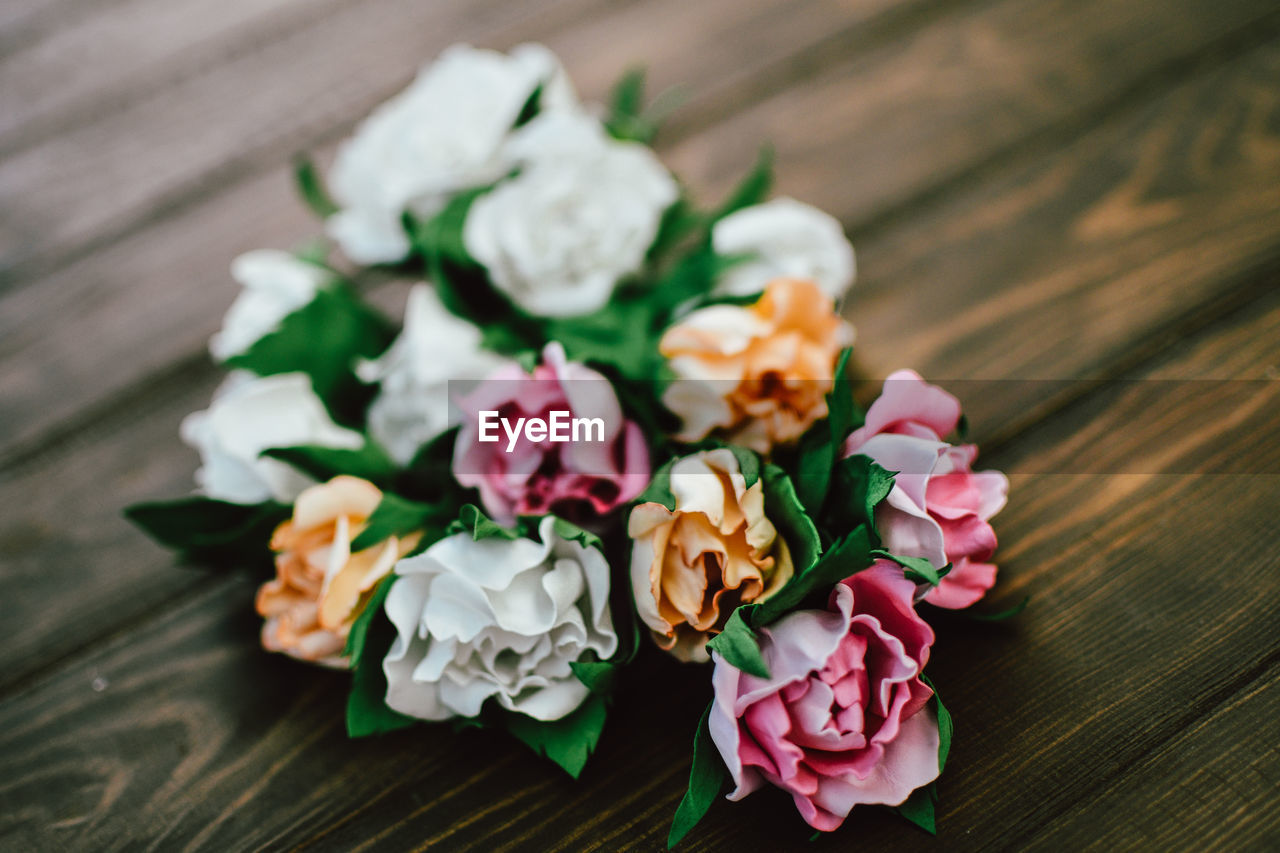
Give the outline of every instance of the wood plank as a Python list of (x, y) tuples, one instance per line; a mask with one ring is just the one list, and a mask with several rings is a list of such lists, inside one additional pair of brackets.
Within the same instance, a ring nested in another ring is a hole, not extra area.
[(0, 115), (0, 155), (120, 108), (134, 98), (208, 69), (228, 56), (253, 47), (308, 20), (319, 19), (344, 0), (309, 2), (298, 0), (232, 0), (215, 4), (166, 0), (130, 0), (95, 9), (39, 38), (28, 39), (0, 61), (0, 92), (4, 93), (5, 109)]
[[(288, 169), (275, 163), (267, 173), (210, 193), (206, 201), (163, 218), (150, 227), (30, 285), (0, 297), (0, 460), (71, 419), (94, 416), (96, 407), (165, 366), (196, 355), (235, 293), (225, 269), (235, 254), (263, 245), (292, 246), (319, 227), (295, 200)], [(890, 8), (889, 0), (863, 4), (840, 17), (841, 0), (817, 0), (798, 16), (792, 3), (749, 4), (731, 0), (687, 4), (679, 0), (653, 0), (555, 31), (539, 30), (506, 36), (510, 42), (533, 36), (546, 37), (563, 58), (587, 97), (599, 98), (617, 74), (633, 62), (650, 62), (655, 92), (678, 82), (688, 85), (692, 111), (722, 101), (757, 78), (777, 73), (779, 57), (800, 53), (830, 35), (831, 21), (846, 19), (854, 30)], [(644, 24), (650, 15), (670, 23), (671, 32), (657, 32)], [(145, 350), (136, 346), (141, 334), (149, 342)], [(105, 376), (102, 364), (114, 365)]]
[(1280, 810), (1276, 810), (1276, 792), (1280, 787), (1280, 670), (1273, 670), (1137, 765), (1093, 799), (1056, 820), (1026, 846), (1028, 850), (1204, 849), (1233, 850), (1272, 850), (1280, 848)]
[[(13, 154), (0, 163), (0, 193), (11, 199), (11, 215), (0, 226), (16, 232), (0, 239), (0, 248), (18, 248), (0, 259), (0, 279), (13, 283), (109, 242), (235, 178), (276, 166), (295, 151), (336, 137), (377, 102), (405, 86), (422, 62), (457, 40), (504, 46), (532, 38), (543, 38), (559, 51), (587, 95), (599, 96), (630, 60), (650, 62), (658, 86), (683, 81), (689, 63), (733, 68), (776, 61), (844, 27), (873, 17), (896, 1), (880, 0), (853, 9), (840, 0), (810, 0), (805, 5), (715, 0), (697, 5), (664, 0), (645, 3), (641, 18), (617, 14), (606, 0), (550, 0), (537, 4), (449, 1), (427, 4), (411, 0), (380, 0), (340, 8), (305, 28), (86, 125)], [(589, 19), (602, 11), (619, 24), (607, 28), (611, 42), (582, 42), (576, 33), (591, 29)], [(775, 38), (734, 39), (752, 28)], [(662, 21), (662, 30), (621, 25)], [(640, 57), (623, 52), (638, 42), (647, 48)]]
[[(0, 748), (12, 770), (0, 787), (13, 805), (0, 820), (0, 837), (34, 845), (109, 846), (122, 840), (215, 848), (274, 845), (396, 849), (433, 845), (547, 849), (654, 849), (661, 846), (687, 771), (689, 734), (707, 692), (706, 671), (648, 654), (630, 678), (587, 774), (576, 785), (503, 738), (433, 726), (361, 743), (346, 742), (341, 731), (342, 679), (258, 652), (248, 584), (233, 580), (96, 650), (0, 707)], [(814, 849), (841, 849), (852, 838), (871, 849), (976, 849), (1034, 838), (1056, 817), (1077, 807), (1088, 820), (1091, 798), (1152, 754), (1169, 755), (1187, 733), (1280, 662), (1280, 584), (1261, 567), (1274, 560), (1280, 477), (1162, 475), (1021, 477), (1000, 522), (1003, 580), (995, 606), (1031, 592), (1034, 604), (1012, 624), (983, 625), (941, 615), (931, 671), (957, 722), (957, 736), (941, 792), (940, 834), (936, 842), (877, 809), (864, 811)], [(1227, 352), (1254, 375), (1280, 359), (1279, 294), (1238, 314), (1164, 358), (1149, 375), (1196, 376), (1212, 372)], [(781, 797), (760, 793), (746, 806), (716, 806), (687, 849), (790, 849), (808, 835)], [(1150, 452), (1151, 436), (1128, 427), (1139, 398), (1118, 391), (1102, 412), (1076, 410), (1034, 432), (990, 462), (1015, 464), (1017, 452), (1067, 457), (1080, 451), (1061, 437), (1105, 431), (1115, 454)], [(1184, 439), (1166, 460), (1228, 448), (1280, 458), (1280, 445), (1256, 445), (1254, 424), (1245, 419), (1210, 419), (1190, 396), (1164, 422)], [(1275, 825), (1276, 790), (1254, 786), (1250, 807), (1233, 816), (1236, 838), (1251, 838)], [(1149, 787), (1163, 793), (1183, 779), (1162, 776), (1154, 764)], [(1182, 519), (1212, 519), (1214, 535)], [(1280, 401), (1280, 382), (1267, 395)]]

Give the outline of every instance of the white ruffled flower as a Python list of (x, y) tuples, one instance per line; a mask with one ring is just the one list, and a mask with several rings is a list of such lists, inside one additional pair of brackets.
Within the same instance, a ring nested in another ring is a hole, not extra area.
[(424, 67), (412, 85), (376, 109), (339, 150), (329, 177), (329, 189), (341, 210), (328, 219), (328, 231), (351, 260), (363, 264), (400, 261), (407, 253), (410, 245), (400, 220), (406, 210), (425, 217), (439, 211), (456, 192), (493, 182), (509, 170), (501, 149), (533, 92), (541, 85), (540, 107), (546, 111), (574, 107), (577, 99), (556, 57), (542, 45), (526, 44), (514, 48), (509, 55), (459, 44), (446, 49), (435, 62)]
[(486, 267), (494, 285), (530, 314), (545, 316), (580, 315), (598, 309), (608, 301), (619, 278), (639, 269), (657, 233), (663, 213), (679, 196), (676, 181), (646, 146), (610, 139), (598, 121), (582, 113), (544, 113), (514, 135), (507, 150), (510, 160), (521, 172), (474, 201), (464, 227), (464, 240), (469, 255)]
[(481, 331), (475, 326), (450, 313), (430, 287), (421, 283), (410, 290), (402, 333), (378, 359), (361, 361), (356, 367), (357, 376), (366, 383), (380, 383), (380, 389), (368, 412), (368, 431), (397, 463), (408, 464), (421, 446), (457, 423), (456, 412), (451, 411), (448, 394), (448, 381), (463, 379), (482, 379), (506, 360), (481, 348)]
[(248, 505), (271, 499), (289, 503), (315, 481), (281, 461), (259, 456), (266, 449), (307, 444), (358, 450), (365, 441), (359, 433), (335, 425), (304, 373), (289, 373), (257, 378), (245, 373), (233, 373), (216, 393), (208, 409), (189, 414), (181, 424), (181, 438), (200, 453), (202, 464), (195, 477), (203, 493), (212, 498)]
[(398, 577), (387, 596), (384, 609), (398, 634), (382, 665), (388, 684), (386, 703), (397, 712), (428, 720), (475, 716), (490, 696), (505, 708), (544, 721), (560, 719), (577, 708), (589, 694), (569, 665), (592, 652), (602, 660), (615, 653), (618, 643), (609, 612), (609, 568), (601, 552), (556, 534), (556, 519), (548, 515), (539, 523), (540, 542), (524, 538), (509, 540), (497, 537), (475, 541), (469, 533), (458, 533), (437, 542), (420, 555), (401, 560), (394, 569)]
[(221, 330), (212, 337), (209, 344), (210, 353), (219, 362), (245, 352), (264, 336), (274, 331), (286, 316), (308, 304), (331, 276), (319, 267), (302, 261), (287, 252), (275, 250), (256, 250), (238, 256), (231, 264), (231, 275), (243, 288), (224, 317)]
[(721, 220), (713, 227), (712, 240), (714, 250), (720, 255), (748, 253), (755, 257), (728, 270), (717, 285), (717, 293), (744, 296), (759, 292), (771, 281), (780, 277), (814, 280), (823, 292), (834, 300), (842, 298), (854, 281), (856, 270), (854, 250), (838, 221), (819, 209), (789, 198), (779, 198), (737, 211)]

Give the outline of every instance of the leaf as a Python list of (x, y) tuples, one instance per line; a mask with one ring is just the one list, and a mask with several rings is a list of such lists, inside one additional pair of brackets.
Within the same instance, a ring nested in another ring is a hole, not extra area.
[(570, 663), (571, 670), (581, 683), (593, 692), (604, 695), (611, 694), (616, 685), (618, 668), (614, 663), (606, 661), (575, 661)]
[(935, 824), (936, 788), (934, 782), (929, 785), (916, 789), (904, 803), (893, 809), (900, 815), (920, 828), (932, 835), (936, 835)]
[(1004, 621), (1021, 613), (1029, 603), (1031, 596), (1027, 595), (1017, 604), (1005, 610), (992, 613), (985, 613), (973, 612), (970, 608), (959, 612), (974, 621), (989, 622)]
[(393, 536), (399, 537), (432, 527), (437, 528), (437, 533), (442, 534), (446, 525), (443, 516), (452, 514), (439, 505), (435, 506), (406, 499), (391, 492), (384, 492), (378, 505), (367, 520), (364, 528), (350, 544), (351, 552), (357, 552), (372, 547)]
[(271, 565), (270, 538), (275, 528), (289, 516), (291, 508), (271, 501), (250, 505), (230, 503), (200, 496), (193, 496), (172, 501), (140, 503), (126, 508), (123, 513), (127, 519), (160, 544), (179, 551), (182, 557), (188, 561), (214, 565), (255, 563), (263, 567)]
[(888, 495), (894, 485), (894, 474), (881, 467), (868, 457), (860, 453), (837, 461), (834, 470), (830, 493), (821, 517), (824, 525), (831, 530), (850, 529), (863, 523), (879, 540), (875, 522), (875, 509)]
[(578, 777), (595, 748), (604, 725), (607, 713), (605, 700), (599, 694), (591, 693), (577, 709), (559, 720), (540, 721), (526, 715), (514, 712), (508, 713), (505, 719), (507, 730), (538, 754), (552, 760), (574, 778)]
[(624, 72), (612, 89), (609, 101), (609, 122), (618, 119), (632, 119), (640, 116), (642, 112), (646, 73), (644, 67), (632, 67)]
[(816, 561), (822, 549), (817, 529), (797, 495), (791, 480), (781, 468), (771, 463), (764, 467), (762, 475), (766, 515), (779, 530), (787, 545), (796, 572), (801, 573)]
[(772, 623), (791, 611), (807, 607), (824, 607), (832, 589), (837, 583), (872, 565), (870, 538), (865, 527), (860, 526), (838, 540), (826, 550), (812, 567), (796, 575), (780, 590), (765, 601), (755, 605), (749, 605), (752, 609), (746, 615), (752, 627), (758, 629)]
[(261, 455), (282, 461), (321, 482), (326, 482), (340, 475), (347, 475), (364, 479), (381, 486), (397, 473), (397, 467), (382, 448), (372, 441), (366, 440), (364, 447), (357, 449), (336, 448), (313, 445), (273, 448), (264, 451)]
[(387, 685), (381, 664), (383, 658), (390, 647), (394, 632), (383, 611), (385, 599), (396, 579), (396, 575), (389, 575), (375, 587), (363, 610), (353, 623), (343, 653), (350, 658), (352, 669), (352, 684), (346, 708), (346, 725), (348, 736), (353, 738), (388, 732), (413, 724), (416, 720), (387, 707), (385, 700)]
[(942, 577), (949, 573), (950, 565), (941, 570), (937, 569), (925, 558), (895, 555), (883, 550), (872, 551), (872, 556), (891, 560), (904, 568), (904, 575), (910, 580), (917, 583), (928, 583), (934, 586), (938, 585)]
[(953, 733), (953, 724), (952, 717), (943, 704), (936, 688), (927, 676), (921, 675), (922, 680), (933, 692), (932, 701), (937, 719), (940, 737), (939, 752), (939, 774), (945, 769), (946, 760), (949, 754)]
[(760, 480), (760, 457), (755, 451), (736, 445), (726, 445), (727, 449), (732, 453), (744, 478), (747, 489)]
[(326, 219), (341, 209), (332, 200), (312, 161), (307, 156), (299, 154), (294, 160), (294, 179), (300, 196), (309, 209), (319, 218)]
[(344, 286), (337, 285), (318, 291), (311, 302), (285, 317), (276, 330), (259, 339), (245, 352), (227, 359), (226, 367), (247, 370), (262, 376), (300, 371), (309, 375), (314, 390), (338, 422), (353, 425), (362, 424), (364, 410), (376, 389), (365, 385), (355, 376), (353, 366), (357, 359), (374, 357), (382, 353), (394, 337), (395, 329), (386, 319)]
[(671, 511), (675, 510), (676, 500), (670, 488), (671, 472), (676, 460), (671, 459), (655, 471), (648, 486), (636, 499), (636, 504), (657, 503)]
[(770, 678), (770, 673), (759, 648), (757, 635), (747, 623), (744, 616), (744, 607), (739, 607), (733, 611), (726, 623), (725, 628), (707, 643), (707, 648), (715, 651), (726, 661), (739, 670), (764, 679)]
[(555, 534), (562, 539), (577, 542), (584, 547), (594, 548), (603, 554), (604, 546), (600, 538), (595, 534), (559, 517), (554, 517), (552, 527)]
[(773, 184), (773, 169), (774, 153), (771, 146), (765, 144), (760, 150), (755, 163), (752, 168), (710, 218), (713, 223), (741, 209), (763, 202), (768, 196)]
[(447, 536), (462, 532), (471, 535), (474, 541), (479, 541), (489, 538), (496, 537), (510, 541), (520, 538), (520, 533), (502, 526), (491, 520), (476, 505), (468, 504), (461, 508), (458, 518), (449, 525), (446, 531)]
[(713, 706), (709, 705), (702, 716), (695, 734), (693, 749), (693, 755), (688, 788), (677, 809), (668, 837), (668, 849), (673, 848), (700, 822), (712, 805), (726, 790), (730, 783), (730, 775), (710, 734), (709, 717)]
[(852, 391), (853, 380), (849, 373), (852, 350), (852, 346), (841, 350), (833, 376), (833, 386), (826, 398), (828, 410), (828, 426), (831, 445), (837, 459), (845, 441), (851, 433), (865, 423), (865, 415), (858, 406)]
[(540, 333), (548, 339), (561, 342), (570, 360), (582, 362), (599, 362), (616, 368), (623, 376), (640, 378), (652, 375), (659, 358), (654, 316), (655, 304), (644, 294), (616, 294), (603, 308), (589, 314), (546, 320)]
[(542, 98), (545, 87), (540, 81), (530, 94), (520, 111), (513, 126), (513, 129), (521, 127), (534, 119), (540, 113)]

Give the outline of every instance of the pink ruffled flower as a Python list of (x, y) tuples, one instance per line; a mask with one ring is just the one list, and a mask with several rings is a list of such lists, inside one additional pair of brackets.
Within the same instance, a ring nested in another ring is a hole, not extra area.
[(851, 435), (845, 445), (846, 455), (863, 454), (897, 475), (894, 488), (877, 511), (877, 523), (886, 548), (896, 555), (926, 558), (936, 569), (952, 564), (951, 571), (923, 597), (935, 606), (956, 609), (972, 606), (994, 585), (997, 568), (990, 562), (998, 541), (989, 520), (1005, 505), (1009, 480), (1000, 471), (972, 471), (978, 451), (976, 445), (949, 445), (942, 438), (956, 430), (961, 412), (959, 401), (941, 388), (928, 384), (915, 371), (901, 370), (889, 376), (879, 397), (868, 410), (865, 425)]
[[(459, 403), (463, 418), (454, 450), (452, 470), (459, 484), (478, 489), (485, 509), (498, 523), (509, 524), (519, 515), (553, 514), (587, 525), (636, 497), (647, 485), (651, 474), (648, 450), (639, 425), (624, 418), (615, 393), (605, 376), (583, 365), (568, 362), (561, 344), (552, 341), (543, 350), (543, 361), (530, 375), (514, 364), (498, 368)], [(600, 434), (587, 430), (575, 441), (531, 440), (522, 432), (508, 453), (509, 436), (500, 428), (496, 430), (498, 441), (480, 442), (480, 412), (498, 412), (498, 417), (513, 425), (521, 418), (539, 418), (548, 423), (552, 412), (568, 412), (570, 418), (598, 419), (603, 422), (603, 441), (596, 441)]]
[(933, 693), (920, 677), (935, 635), (912, 607), (915, 587), (892, 561), (880, 561), (836, 585), (826, 610), (797, 610), (760, 631), (760, 650), (771, 676), (766, 680), (738, 670), (713, 651), (715, 695), (709, 719), (709, 731), (737, 787), (727, 797), (737, 801), (767, 782), (790, 793), (801, 815), (813, 827), (826, 832), (838, 828), (856, 804), (898, 805), (939, 775), (939, 731), (936, 716), (927, 705)]

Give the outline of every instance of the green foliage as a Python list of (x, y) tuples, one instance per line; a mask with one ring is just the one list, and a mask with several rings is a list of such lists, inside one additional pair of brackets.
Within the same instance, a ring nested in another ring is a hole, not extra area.
[(675, 510), (676, 500), (670, 486), (672, 468), (677, 460), (671, 459), (655, 471), (648, 486), (636, 499), (636, 504), (651, 503), (657, 503), (672, 511)]
[(668, 849), (673, 848), (700, 822), (715, 801), (725, 793), (731, 782), (730, 775), (711, 737), (709, 726), (709, 718), (712, 708), (710, 704), (703, 714), (695, 734), (693, 749), (693, 757), (688, 788), (677, 809), (668, 837)]
[(309, 445), (267, 449), (262, 455), (282, 461), (321, 482), (326, 482), (341, 474), (361, 478), (383, 487), (397, 474), (397, 467), (382, 448), (374, 442), (366, 439), (366, 443), (361, 449), (348, 449)]
[(454, 535), (458, 533), (465, 533), (471, 536), (475, 542), (494, 537), (510, 541), (520, 538), (522, 533), (518, 530), (506, 528), (489, 519), (480, 508), (472, 504), (467, 504), (461, 508), (457, 519), (448, 525), (445, 535)]
[(712, 224), (741, 209), (758, 204), (766, 200), (772, 188), (774, 180), (773, 170), (774, 160), (774, 153), (771, 146), (763, 145), (760, 150), (754, 165), (720, 206), (713, 213), (710, 220)]
[(123, 515), (161, 545), (177, 550), (183, 560), (199, 564), (238, 567), (269, 568), (271, 564), (270, 537), (276, 526), (289, 517), (290, 508), (271, 501), (248, 505), (231, 503), (198, 496), (170, 501), (139, 503), (126, 508)]
[(903, 567), (905, 577), (916, 583), (928, 583), (936, 587), (951, 569), (950, 564), (942, 569), (937, 569), (925, 558), (895, 555), (883, 550), (878, 550), (871, 552), (873, 557), (891, 560)]
[(367, 521), (365, 527), (351, 543), (351, 551), (359, 551), (374, 546), (392, 536), (400, 537), (419, 531), (423, 531), (423, 538), (419, 544), (422, 548), (439, 539), (455, 514), (451, 505), (444, 503), (432, 505), (406, 499), (391, 492), (384, 492), (381, 500)]
[(741, 671), (763, 678), (769, 678), (770, 674), (759, 647), (758, 637), (748, 623), (749, 616), (743, 614), (754, 614), (758, 605), (744, 605), (734, 610), (727, 621), (724, 629), (713, 637), (707, 644), (707, 648), (716, 652), (729, 663)]
[(683, 98), (678, 89), (664, 91), (646, 107), (645, 102), (645, 69), (637, 67), (627, 70), (614, 86), (609, 99), (608, 112), (605, 122), (605, 129), (616, 139), (650, 144), (666, 118), (679, 104)]
[[(893, 810), (909, 821), (932, 835), (936, 834), (935, 815), (938, 798), (936, 781), (914, 791), (905, 802)], [(953, 731), (952, 718), (942, 703), (932, 682), (925, 676), (920, 677), (934, 692), (930, 701), (938, 724), (940, 740), (939, 745), (939, 774), (944, 770), (952, 739)]]
[(605, 701), (598, 693), (591, 693), (577, 709), (559, 720), (541, 721), (520, 713), (510, 712), (505, 716), (505, 724), (508, 731), (531, 748), (536, 753), (553, 761), (575, 779), (579, 776), (597, 743), (606, 719), (607, 710)]
[(353, 366), (357, 359), (374, 357), (382, 353), (396, 334), (393, 325), (345, 286), (335, 285), (318, 292), (313, 300), (284, 318), (277, 329), (258, 340), (245, 352), (227, 359), (226, 367), (246, 370), (264, 376), (300, 371), (307, 374), (315, 391), (337, 422), (359, 426), (363, 421), (364, 411), (374, 391), (355, 376)]
[(761, 477), (765, 499), (765, 511), (787, 544), (796, 573), (800, 574), (814, 564), (822, 549), (819, 535), (813, 521), (799, 500), (790, 477), (778, 466), (770, 464), (764, 466)]
[(383, 610), (385, 599), (396, 579), (396, 575), (389, 575), (378, 584), (349, 632), (344, 653), (351, 661), (353, 678), (346, 709), (346, 726), (349, 737), (362, 737), (403, 728), (414, 723), (415, 719), (399, 713), (387, 706), (385, 700), (387, 685), (381, 664), (394, 638), (394, 631)]
[(1018, 615), (1029, 605), (1030, 595), (1026, 595), (1021, 601), (1009, 608), (993, 613), (987, 613), (973, 612), (971, 608), (960, 611), (961, 615), (973, 620), (983, 622), (997, 622), (1006, 620)]
[(337, 212), (339, 208), (332, 200), (313, 162), (304, 155), (298, 155), (294, 161), (294, 178), (299, 195), (307, 206), (318, 218), (325, 219)]
[(513, 127), (518, 129), (531, 121), (541, 112), (542, 100), (545, 87), (543, 83), (539, 83), (529, 95), (515, 121)]

